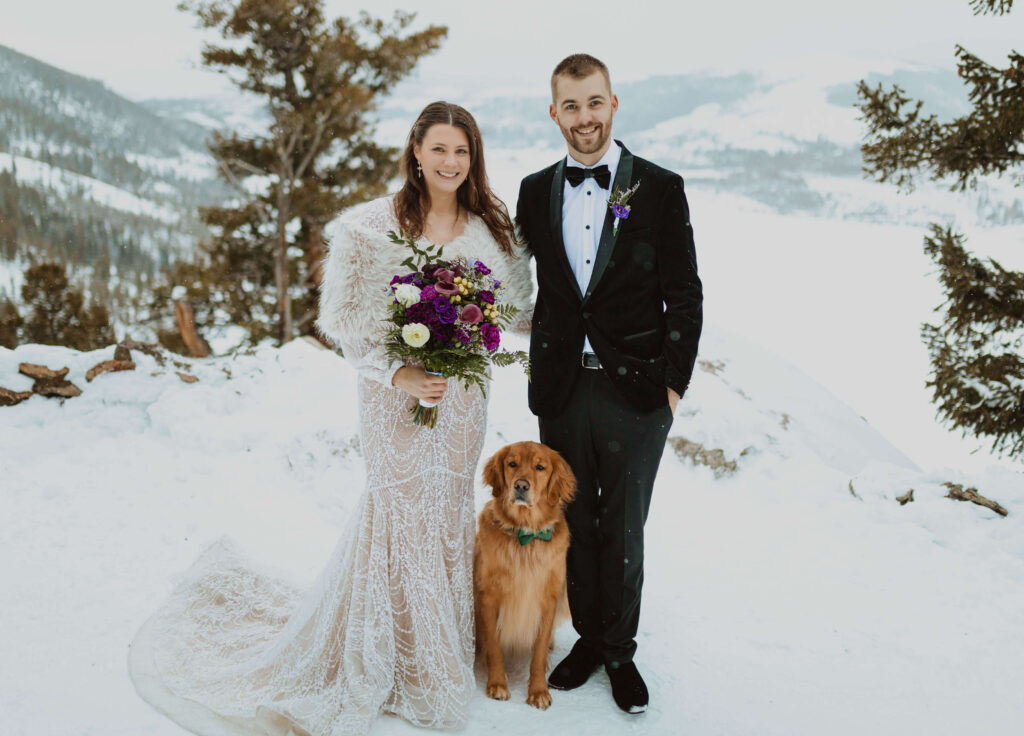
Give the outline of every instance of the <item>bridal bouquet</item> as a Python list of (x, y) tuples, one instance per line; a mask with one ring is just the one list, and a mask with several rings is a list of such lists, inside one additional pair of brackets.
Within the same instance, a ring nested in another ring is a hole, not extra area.
[[(524, 352), (500, 350), (501, 334), (520, 310), (512, 305), (501, 303), (502, 283), (492, 276), (487, 265), (479, 261), (471, 263), (462, 257), (451, 260), (442, 260), (443, 246), (426, 245), (422, 250), (406, 233), (391, 231), (389, 236), (393, 242), (406, 246), (413, 253), (402, 263), (410, 272), (392, 277), (387, 296), (390, 302), (388, 316), (389, 327), (385, 337), (385, 350), (392, 361), (419, 360), (427, 372), (461, 380), (467, 389), (474, 383), (485, 393), (485, 381), (489, 364), (504, 366), (519, 362), (528, 371), (528, 357)], [(412, 410), (414, 423), (433, 428), (437, 421), (438, 405), (420, 401)]]

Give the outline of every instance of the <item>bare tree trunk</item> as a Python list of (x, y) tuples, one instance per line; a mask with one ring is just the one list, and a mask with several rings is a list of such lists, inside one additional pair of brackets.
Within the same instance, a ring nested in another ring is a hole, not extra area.
[(321, 283), (323, 274), (323, 261), (326, 255), (326, 249), (323, 238), (323, 224), (316, 223), (309, 226), (308, 244), (305, 256), (307, 267), (309, 285), (314, 291), (318, 289)]
[(186, 347), (193, 357), (201, 358), (208, 357), (211, 351), (208, 342), (196, 331), (193, 309), (189, 303), (181, 301), (175, 301), (175, 318), (179, 332)]
[(277, 310), (279, 321), (279, 345), (283, 345), (290, 340), (292, 333), (291, 305), (289, 295), (288, 244), (286, 226), (288, 219), (288, 197), (284, 190), (285, 184), (282, 180), (279, 184), (277, 200), (278, 217), (277, 224), (277, 242), (275, 250), (275, 282), (277, 290)]

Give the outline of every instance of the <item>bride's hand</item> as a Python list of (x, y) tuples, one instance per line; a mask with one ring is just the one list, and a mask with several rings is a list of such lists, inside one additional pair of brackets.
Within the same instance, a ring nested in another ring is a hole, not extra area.
[(392, 382), (394, 386), (419, 399), (430, 402), (439, 402), (447, 389), (447, 378), (426, 373), (422, 368), (410, 366), (403, 366), (395, 372)]

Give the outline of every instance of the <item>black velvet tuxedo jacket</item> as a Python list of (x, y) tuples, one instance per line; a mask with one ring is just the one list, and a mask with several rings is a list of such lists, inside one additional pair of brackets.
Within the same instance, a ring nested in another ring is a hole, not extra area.
[(620, 394), (640, 413), (651, 411), (667, 404), (666, 386), (683, 395), (692, 377), (702, 325), (702, 286), (698, 277), (693, 236), (682, 177), (634, 155), (616, 141), (623, 148), (611, 191), (624, 191), (639, 181), (639, 187), (629, 201), (631, 212), (615, 231), (610, 206), (607, 210), (589, 286), (581, 293), (563, 244), (562, 217), (565, 160), (526, 177), (521, 184), (516, 215), (519, 232), (535, 259), (539, 289), (532, 325), (529, 406), (536, 416), (556, 416), (562, 412), (578, 376), (585, 335)]

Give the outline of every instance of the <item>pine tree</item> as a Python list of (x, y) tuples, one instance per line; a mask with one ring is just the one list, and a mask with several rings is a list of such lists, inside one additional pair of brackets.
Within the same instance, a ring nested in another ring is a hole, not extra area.
[(31, 313), (23, 326), (23, 339), (27, 342), (51, 345), (61, 345), (83, 351), (101, 348), (116, 342), (107, 310), (102, 304), (95, 303), (85, 307), (83, 293), (70, 285), (63, 266), (57, 263), (49, 262), (33, 266), (25, 272), (25, 280), (22, 286), (22, 300)]
[(362, 14), (358, 20), (325, 20), (321, 0), (191, 0), (178, 7), (196, 15), (201, 27), (218, 30), (226, 45), (207, 45), (202, 52), (203, 64), (225, 75), (241, 89), (265, 98), (272, 119), (268, 130), (254, 138), (232, 130), (216, 133), (210, 145), (223, 178), (236, 190), (238, 200), (230, 206), (202, 208), (199, 215), (215, 235), (203, 247), (206, 258), (196, 264), (184, 264), (175, 271), (171, 282), (183, 286), (195, 309), (197, 323), (208, 326), (229, 323), (245, 325), (252, 343), (273, 333), (280, 345), (300, 331), (310, 333), (315, 312), (323, 227), (343, 208), (385, 193), (387, 181), (396, 174), (397, 149), (375, 144), (373, 114), (378, 100), (413, 69), (421, 57), (437, 49), (448, 30), (434, 25), (418, 32), (406, 32), (415, 16), (397, 11), (390, 23)]
[[(941, 325), (924, 324), (922, 334), (929, 351), (933, 374), (928, 383), (941, 418), (952, 426), (991, 440), (995, 451), (1019, 458), (1024, 456), (1024, 273), (1007, 270), (992, 259), (981, 260), (965, 250), (966, 237), (950, 228), (933, 225), (923, 247), (938, 266), (945, 297)], [(954, 192), (975, 187), (982, 175), (1011, 176), (1017, 185), (1024, 181), (1024, 55), (1011, 51), (1006, 69), (991, 66), (959, 45), (955, 49), (958, 73), (968, 87), (971, 110), (948, 123), (923, 113), (924, 102), (912, 100), (899, 86), (870, 88), (863, 80), (858, 84), (859, 107), (868, 126), (867, 142), (862, 146), (866, 171), (881, 181), (892, 181), (905, 191), (913, 190), (915, 175), (923, 174), (934, 180), (951, 180)], [(1014, 0), (971, 0), (973, 12), (1002, 15), (1010, 11)]]

